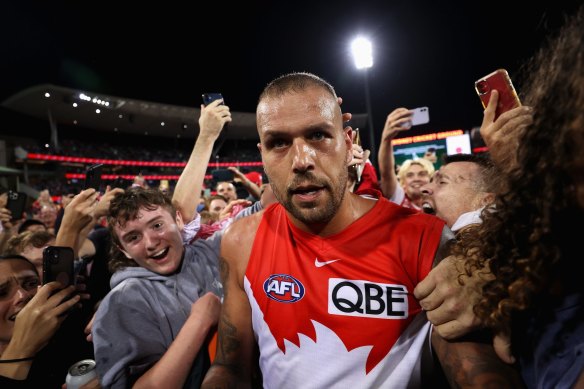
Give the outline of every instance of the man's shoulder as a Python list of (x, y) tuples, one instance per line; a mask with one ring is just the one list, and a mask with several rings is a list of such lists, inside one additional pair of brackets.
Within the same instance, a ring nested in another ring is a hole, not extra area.
[(229, 226), (226, 229), (222, 239), (222, 244), (228, 244), (235, 241), (236, 242), (242, 239), (247, 240), (254, 238), (266, 210), (264, 209), (246, 217), (236, 220)]

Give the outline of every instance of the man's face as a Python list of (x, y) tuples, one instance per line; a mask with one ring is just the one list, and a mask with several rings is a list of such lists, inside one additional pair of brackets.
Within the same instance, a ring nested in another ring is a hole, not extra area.
[(227, 206), (227, 203), (222, 199), (214, 199), (210, 202), (209, 207), (209, 212), (218, 216), (223, 209)]
[(175, 215), (171, 215), (169, 211), (160, 206), (154, 210), (141, 209), (136, 219), (129, 221), (123, 226), (116, 224), (113, 229), (121, 244), (120, 249), (140, 266), (159, 274), (167, 275), (176, 271), (180, 265), (184, 249), (180, 232)]
[(484, 205), (480, 201), (486, 193), (478, 190), (476, 183), (480, 173), (479, 166), (472, 162), (452, 162), (442, 167), (435, 173), (430, 182), (422, 187), (424, 206), (433, 208), (436, 216), (444, 220), (449, 227), (452, 227), (461, 214), (479, 209)]
[(237, 193), (235, 188), (233, 184), (229, 182), (221, 182), (217, 184), (216, 190), (217, 194), (218, 194), (224, 197), (228, 200), (228, 202), (235, 200), (237, 200)]
[(267, 97), (260, 102), (257, 109), (257, 121), (260, 138), (260, 147), (264, 168), (275, 196), (296, 219), (305, 224), (316, 223), (325, 223), (331, 220), (336, 213), (343, 199), (346, 190), (347, 172), (347, 165), (351, 158), (351, 132), (343, 130), (340, 108), (335, 98), (321, 88), (313, 87), (299, 92), (289, 92), (277, 97)]
[(426, 184), (430, 181), (430, 177), (428, 171), (422, 166), (416, 163), (412, 163), (404, 176), (404, 181), (402, 184), (404, 190), (410, 199), (419, 199), (421, 196), (421, 187)]
[(14, 321), (16, 316), (20, 311), (37, 292), (37, 288), (40, 283), (39, 278), (32, 265), (22, 260), (14, 259), (0, 260), (0, 343), (6, 344), (11, 340), (14, 329)]

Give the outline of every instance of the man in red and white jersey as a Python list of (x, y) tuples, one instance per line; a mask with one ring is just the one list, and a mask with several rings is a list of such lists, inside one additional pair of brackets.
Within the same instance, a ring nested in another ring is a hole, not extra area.
[[(440, 387), (433, 374), (438, 365), (433, 363), (430, 347), (431, 326), (413, 295), (414, 288), (429, 272), (445, 241), (453, 235), (439, 218), (396, 205), (383, 198), (376, 200), (350, 193), (347, 187), (348, 165), (352, 158), (352, 128), (343, 128), (343, 116), (334, 88), (321, 78), (309, 73), (292, 73), (273, 80), (261, 94), (257, 109), (257, 122), (264, 168), (278, 203), (229, 227), (223, 238), (221, 252), (221, 272), (225, 295), (219, 326), (219, 338), (216, 358), (203, 383), (203, 388), (246, 386), (251, 383), (256, 342), (259, 349), (262, 386), (266, 388), (332, 388), (337, 387), (380, 388)], [(454, 347), (449, 359), (440, 361), (453, 383), (458, 378), (470, 381), (475, 378), (460, 375), (461, 353), (456, 353), (464, 344), (452, 344), (442, 341), (440, 347)], [(480, 346), (465, 353), (464, 367), (473, 368), (473, 358)], [(479, 361), (483, 367), (489, 361)]]

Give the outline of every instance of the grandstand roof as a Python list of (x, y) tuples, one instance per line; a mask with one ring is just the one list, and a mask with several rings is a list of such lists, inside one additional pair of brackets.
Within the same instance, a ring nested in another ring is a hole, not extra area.
[[(186, 138), (195, 136), (199, 132), (198, 119), (201, 113), (199, 108), (188, 107), (127, 98), (96, 93), (68, 88), (50, 84), (42, 84), (25, 89), (7, 98), (2, 104), (6, 108), (41, 119), (52, 120), (56, 124), (76, 125), (82, 128), (88, 128), (110, 132), (116, 132), (143, 135), (175, 137), (180, 134)], [(232, 111), (233, 120), (225, 134), (226, 138), (237, 139), (258, 139), (254, 113)], [(97, 108), (100, 112), (96, 113)]]

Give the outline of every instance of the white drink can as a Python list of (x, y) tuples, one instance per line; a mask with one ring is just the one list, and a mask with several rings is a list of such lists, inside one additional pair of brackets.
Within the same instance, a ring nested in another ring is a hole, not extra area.
[(79, 389), (83, 385), (84, 385), (92, 380), (97, 377), (97, 373), (95, 367), (95, 361), (92, 359), (86, 359), (77, 362), (70, 367), (66, 379), (67, 389)]

